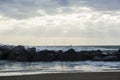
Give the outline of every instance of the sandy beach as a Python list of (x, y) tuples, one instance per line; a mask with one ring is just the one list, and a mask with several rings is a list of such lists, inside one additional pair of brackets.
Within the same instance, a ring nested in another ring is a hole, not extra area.
[(82, 73), (58, 73), (54, 74), (56, 73), (47, 74), (43, 74), (29, 75), (15, 76), (4, 76), (2, 77), (1, 75), (0, 80), (120, 80), (120, 72), (84, 72)]

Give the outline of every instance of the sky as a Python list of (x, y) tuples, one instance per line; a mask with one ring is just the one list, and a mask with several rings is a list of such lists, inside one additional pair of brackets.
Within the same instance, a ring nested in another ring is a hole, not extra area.
[(23, 45), (38, 45), (36, 46), (45, 45), (56, 45), (54, 46), (61, 45), (120, 45), (120, 0), (0, 0), (0, 44), (4, 44)]

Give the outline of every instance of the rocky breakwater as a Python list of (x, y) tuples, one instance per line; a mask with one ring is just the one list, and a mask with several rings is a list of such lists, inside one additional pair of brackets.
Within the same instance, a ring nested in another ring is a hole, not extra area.
[(59, 51), (50, 50), (46, 50), (36, 51), (36, 48), (35, 47), (31, 48), (27, 48), (27, 50), (24, 46), (18, 45), (20, 46), (7, 47), (9, 46), (0, 46), (0, 60), (6, 60), (15, 61), (26, 62), (41, 61), (83, 61), (87, 60), (96, 61), (120, 61), (120, 50), (112, 52), (111, 54), (110, 52), (104, 53), (103, 51), (99, 50), (83, 51), (75, 51), (74, 49), (70, 49), (66, 51), (58, 50)]

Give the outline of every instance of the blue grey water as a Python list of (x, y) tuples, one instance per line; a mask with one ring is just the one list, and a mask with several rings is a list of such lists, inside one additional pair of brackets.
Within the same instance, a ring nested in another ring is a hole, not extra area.
[(71, 46), (36, 46), (36, 47), (38, 51), (41, 50), (47, 49), (50, 50), (61, 50), (65, 51), (71, 48), (75, 49), (76, 51), (89, 50), (101, 50), (105, 51), (110, 50), (108, 51), (117, 50), (120, 48), (119, 44), (118, 46), (75, 46), (69, 45)]
[[(77, 72), (107, 72), (116, 71), (120, 71), (120, 64), (119, 60), (118, 62), (112, 62), (96, 61), (85, 61), (69, 62), (20, 62), (4, 61), (0, 61), (0, 76), (4, 76), (21, 75), (37, 74), (54, 73), (60, 73)], [(51, 50), (61, 50), (65, 51), (71, 48), (75, 49), (76, 51), (89, 50), (99, 50), (97, 49), (104, 51), (115, 51), (119, 49), (120, 47), (120, 46), (36, 46), (37, 50), (38, 51), (46, 49)]]

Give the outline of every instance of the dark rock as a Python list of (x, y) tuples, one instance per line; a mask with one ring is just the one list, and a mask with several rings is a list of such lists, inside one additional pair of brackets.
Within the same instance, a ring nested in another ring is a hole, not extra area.
[(9, 55), (11, 52), (11, 50), (6, 46), (1, 46), (0, 49), (0, 56), (2, 60), (6, 60)]
[(95, 58), (94, 56), (92, 60), (95, 61), (103, 61), (103, 58), (98, 56), (95, 56)]
[(27, 59), (27, 55), (28, 53), (24, 46), (22, 46), (20, 45), (15, 47), (11, 50), (12, 52), (8, 57), (7, 59), (10, 60), (14, 60), (17, 61), (15, 60), (20, 61), (29, 61), (24, 58), (26, 57)]
[(3, 52), (1, 50), (0, 52), (0, 60), (2, 60), (3, 56)]
[(12, 53), (16, 54), (17, 55), (23, 55), (27, 53), (27, 51), (24, 46), (18, 45), (20, 46), (17, 46), (12, 49)]
[(14, 53), (10, 53), (12, 54), (8, 54), (10, 55), (5, 59), (9, 60), (16, 61), (16, 57), (17, 57)]
[(15, 61), (26, 62), (24, 61), (29, 61), (27, 57), (22, 55), (18, 56), (16, 56)]
[(30, 53), (36, 53), (36, 48), (34, 47), (30, 48), (29, 48), (26, 50)]
[(117, 61), (118, 60), (117, 56), (109, 56), (101, 57), (97, 56), (92, 59), (95, 61)]
[(43, 50), (41, 51), (33, 57), (33, 61), (53, 61), (56, 54), (57, 56), (57, 53), (53, 50)]
[(56, 51), (57, 54), (61, 54), (65, 53), (61, 50)]
[(76, 51), (73, 49), (68, 49), (70, 50), (63, 52), (66, 54), (76, 54)]
[(55, 50), (44, 50), (37, 52), (35, 47), (31, 48), (25, 49), (25, 47), (20, 45), (18, 46), (13, 47), (4, 46), (0, 46), (0, 60), (6, 60), (19, 61), (23, 62), (26, 61), (32, 62), (33, 61), (82, 61), (86, 60), (101, 61), (120, 61), (120, 50), (112, 52), (106, 52), (106, 53), (101, 51), (101, 50), (84, 51), (75, 51), (74, 49), (70, 49), (64, 52), (62, 51), (64, 50), (53, 51)]
[(79, 60), (79, 56), (78, 55), (74, 49), (69, 49), (69, 50), (64, 52), (63, 54), (59, 55), (60, 61), (78, 61)]
[(103, 61), (117, 61), (117, 59), (118, 61), (117, 56), (107, 56), (103, 58)]
[(37, 55), (36, 48), (34, 47), (32, 48), (28, 48), (27, 51), (28, 52), (27, 57), (28, 61), (31, 62), (32, 61), (34, 56), (35, 56), (36, 53)]

